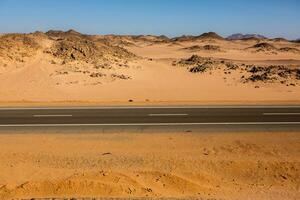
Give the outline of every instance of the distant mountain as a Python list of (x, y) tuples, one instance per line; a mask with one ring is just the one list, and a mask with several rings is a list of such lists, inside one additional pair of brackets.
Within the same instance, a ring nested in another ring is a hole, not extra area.
[(226, 38), (229, 40), (236, 40), (251, 39), (251, 38), (258, 39), (266, 39), (268, 38), (262, 35), (256, 34), (243, 34), (237, 33), (239, 34), (234, 34)]
[(205, 38), (212, 39), (221, 39), (219, 40), (225, 39), (216, 33), (214, 32), (208, 32), (206, 33), (201, 34), (203, 35), (198, 36), (198, 38), (201, 38), (204, 39), (202, 38), (207, 39)]
[(208, 33), (204, 33), (198, 36), (189, 35), (185, 35), (178, 37), (173, 38), (172, 40), (175, 41), (194, 41), (199, 39), (203, 40), (210, 39), (208, 40), (213, 39), (221, 40), (225, 39), (216, 33), (214, 32), (206, 32)]
[(154, 42), (168, 42), (170, 40), (167, 36), (163, 35), (158, 36), (154, 35), (133, 35), (135, 36), (130, 36), (132, 39), (137, 40), (143, 41)]
[(188, 35), (184, 35), (177, 37), (171, 39), (174, 41), (186, 41), (193, 40), (197, 37), (196, 36)]
[(55, 30), (50, 30), (46, 32), (46, 35), (51, 36), (56, 36), (71, 35), (75, 35), (79, 36), (81, 35), (82, 37), (82, 34), (72, 29), (69, 30), (64, 32), (65, 31)]
[(272, 40), (272, 41), (277, 42), (287, 42), (288, 40), (284, 38), (275, 38), (273, 39)]

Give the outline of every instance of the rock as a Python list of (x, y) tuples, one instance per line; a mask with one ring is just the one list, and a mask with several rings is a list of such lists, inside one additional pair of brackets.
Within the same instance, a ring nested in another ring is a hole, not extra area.
[(203, 46), (203, 49), (209, 51), (221, 51), (221, 48), (219, 46), (215, 45), (207, 45)]
[(247, 80), (249, 80), (253, 82), (264, 81), (271, 80), (271, 78), (269, 77), (267, 73), (263, 73), (263, 74), (258, 75), (260, 74), (254, 74), (250, 76)]
[(221, 48), (219, 46), (215, 45), (207, 45), (203, 46), (196, 45), (188, 47), (187, 48), (183, 48), (183, 50), (194, 51), (221, 51)]
[(279, 51), (282, 52), (296, 53), (296, 54), (300, 53), (300, 50), (296, 48), (286, 47), (282, 47), (284, 48), (280, 48)]
[(132, 77), (128, 76), (122, 74), (120, 75), (116, 74), (112, 74), (111, 76), (112, 78), (116, 78), (125, 80), (132, 79), (130, 78)]
[(300, 80), (300, 69), (296, 69), (296, 79)]
[(104, 77), (107, 75), (102, 73), (97, 72), (97, 73), (94, 72), (90, 74), (90, 77), (95, 78), (100, 77)]
[(248, 72), (255, 73), (263, 71), (263, 69), (265, 68), (261, 67), (254, 66), (249, 69), (251, 70), (248, 70)]
[(190, 72), (195, 73), (202, 73), (206, 71), (209, 67), (206, 65), (200, 65), (195, 67), (194, 67), (189, 70)]
[(237, 33), (239, 34), (234, 34), (226, 38), (226, 39), (231, 40), (237, 40), (252, 39), (252, 38), (259, 39), (266, 39), (268, 38), (262, 35), (256, 34), (245, 34)]
[(229, 62), (227, 64), (226, 62), (226, 67), (230, 70), (235, 70), (239, 68), (239, 66), (233, 63)]
[(276, 47), (268, 43), (260, 43), (256, 44), (252, 47), (255, 48), (260, 48), (273, 50), (274, 49), (278, 49)]
[(73, 30), (65, 32), (59, 31), (50, 31), (46, 33), (49, 37), (51, 39), (54, 41), (52, 46), (43, 52), (50, 54), (57, 59), (65, 60), (65, 64), (72, 62), (87, 64), (91, 63), (95, 66), (108, 62), (110, 63), (114, 61), (119, 62), (125, 61), (131, 59), (138, 58), (132, 53), (131, 53), (125, 49), (117, 46), (112, 46), (101, 40), (96, 40), (89, 36), (81, 34)]
[(253, 45), (252, 47), (246, 48), (248, 49), (252, 49), (256, 51), (254, 52), (268, 52), (273, 54), (277, 54), (278, 49), (274, 46), (268, 43), (262, 42), (264, 43), (260, 43)]

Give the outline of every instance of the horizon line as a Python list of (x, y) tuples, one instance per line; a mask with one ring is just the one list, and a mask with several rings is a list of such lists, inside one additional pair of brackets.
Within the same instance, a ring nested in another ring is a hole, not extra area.
[(262, 36), (266, 38), (267, 39), (273, 39), (282, 38), (291, 41), (299, 40), (300, 39), (300, 35), (298, 38), (293, 38), (293, 39), (280, 36), (276, 37), (268, 37), (261, 33), (248, 33), (238, 32), (230, 34), (226, 36), (223, 35), (218, 33), (219, 32), (210, 31), (204, 32), (197, 34), (182, 34), (174, 36), (171, 36), (167, 34), (124, 34), (108, 33), (104, 34), (98, 33), (90, 34), (81, 32), (71, 28), (72, 29), (50, 29), (46, 31), (37, 30), (32, 32), (33, 31), (23, 32), (4, 32), (0, 31), (0, 34), (31, 34), (39, 32), (46, 33), (50, 31), (68, 32), (73, 31), (74, 31), (83, 35), (97, 36), (110, 36), (108, 35), (117, 36), (158, 36), (156, 37), (163, 36), (167, 37), (170, 39), (174, 39), (174, 38), (186, 36), (187, 37), (191, 36), (194, 37), (200, 36), (206, 33), (215, 33), (222, 37), (222, 38), (226, 39), (231, 36), (239, 34), (241, 34), (245, 36), (247, 35), (251, 35)]

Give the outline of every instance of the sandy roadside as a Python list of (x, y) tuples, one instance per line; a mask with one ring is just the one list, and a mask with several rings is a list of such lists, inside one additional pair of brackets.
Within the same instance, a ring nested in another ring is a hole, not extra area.
[(219, 199), (297, 199), (300, 194), (300, 133), (179, 133), (169, 134), (161, 133), (129, 134), (123, 133), (105, 134), (12, 134), (0, 134), (0, 199), (51, 197), (69, 198), (74, 197), (110, 197), (133, 198), (143, 197), (166, 198), (188, 198)]
[(244, 105), (251, 106), (263, 106), (267, 105), (270, 106), (274, 105), (275, 106), (279, 105), (290, 106), (296, 106), (300, 105), (298, 100), (293, 101), (291, 100), (289, 101), (241, 101), (243, 102), (237, 101), (219, 101), (213, 102), (209, 101), (205, 102), (169, 102), (165, 101), (157, 102), (134, 102), (130, 103), (122, 102), (83, 102), (79, 101), (61, 102), (30, 102), (26, 101), (22, 102), (0, 102), (0, 108), (13, 108), (34, 107), (109, 107), (113, 106), (120, 107), (132, 107), (160, 106), (164, 107), (165, 106), (218, 106), (246, 106)]
[[(128, 70), (127, 75), (137, 77), (131, 80), (119, 81), (92, 86), (74, 85), (63, 86), (59, 85), (53, 89), (46, 76), (40, 76), (38, 72), (31, 72), (31, 69), (25, 70), (22, 75), (27, 74), (26, 76), (31, 77), (36, 76), (35, 82), (29, 82), (27, 78), (20, 80), (20, 74), (16, 74), (13, 78), (2, 75), (1, 80), (0, 90), (3, 95), (0, 98), (0, 106), (30, 106), (83, 105), (168, 105), (197, 105), (252, 104), (299, 104), (299, 87), (287, 87), (276, 84), (271, 84), (257, 89), (254, 84), (244, 85), (239, 84), (235, 81), (224, 81), (222, 73), (217, 71), (215, 75), (197, 74), (191, 74), (184, 69), (180, 68), (173, 69), (171, 66), (154, 63), (144, 63), (144, 70)], [(230, 76), (237, 78), (238, 74), (233, 74)], [(41, 85), (36, 83), (37, 80), (41, 81)]]

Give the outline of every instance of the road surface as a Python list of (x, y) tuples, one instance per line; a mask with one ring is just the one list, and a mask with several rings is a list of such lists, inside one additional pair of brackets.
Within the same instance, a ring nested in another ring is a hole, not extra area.
[(187, 106), (177, 107), (172, 107), (81, 107), (23, 108), (0, 108), (0, 128), (3, 127), (78, 127), (99, 126), (103, 127), (116, 126), (120, 127), (131, 126), (220, 126), (224, 125), (239, 126), (261, 126), (278, 127), (285, 126), (300, 130), (300, 106)]

